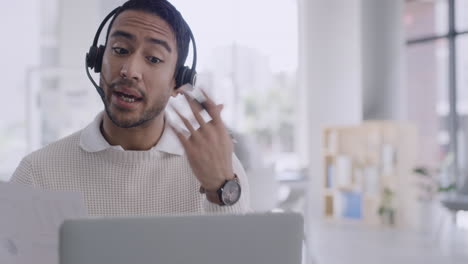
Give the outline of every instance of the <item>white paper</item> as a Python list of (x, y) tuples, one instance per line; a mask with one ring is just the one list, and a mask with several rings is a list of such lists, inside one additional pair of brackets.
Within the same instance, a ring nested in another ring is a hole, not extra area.
[(351, 186), (352, 182), (352, 164), (351, 159), (349, 156), (343, 155), (339, 155), (336, 160), (336, 173), (337, 183), (339, 187), (347, 187)]
[(394, 171), (396, 154), (395, 149), (392, 145), (386, 144), (382, 147), (382, 173), (386, 176), (392, 175)]
[(74, 192), (46, 191), (17, 184), (11, 183), (0, 183), (0, 263), (3, 264), (58, 264), (58, 250), (59, 228), (62, 222), (66, 219), (70, 219), (83, 217), (87, 215), (83, 197), (80, 193)]

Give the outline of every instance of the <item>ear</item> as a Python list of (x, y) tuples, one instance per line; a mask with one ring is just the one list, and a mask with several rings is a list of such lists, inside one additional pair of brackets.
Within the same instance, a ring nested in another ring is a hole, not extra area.
[(176, 97), (179, 94), (181, 94), (181, 90), (178, 88), (176, 88), (176, 83), (175, 78), (173, 78), (170, 85), (172, 88), (171, 95), (172, 97)]

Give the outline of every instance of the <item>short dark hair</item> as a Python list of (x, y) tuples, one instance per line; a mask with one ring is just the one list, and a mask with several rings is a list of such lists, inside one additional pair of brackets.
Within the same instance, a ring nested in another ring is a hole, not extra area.
[(115, 20), (119, 14), (126, 10), (135, 10), (147, 12), (158, 16), (167, 22), (175, 35), (176, 40), (177, 50), (176, 74), (178, 69), (183, 66), (188, 55), (190, 40), (190, 28), (178, 10), (167, 0), (129, 0), (123, 4), (119, 10), (112, 19), (108, 27), (106, 37), (106, 45), (107, 43), (111, 28)]

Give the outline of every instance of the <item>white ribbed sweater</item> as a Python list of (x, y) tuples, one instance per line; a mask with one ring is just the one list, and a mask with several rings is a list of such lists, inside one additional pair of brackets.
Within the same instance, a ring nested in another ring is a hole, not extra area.
[(94, 152), (85, 151), (80, 144), (80, 137), (85, 129), (34, 152), (23, 159), (13, 175), (11, 181), (51, 190), (80, 191), (84, 196), (89, 215), (98, 216), (146, 216), (203, 213), (243, 213), (249, 210), (249, 196), (247, 179), (244, 171), (238, 159), (233, 154), (233, 167), (240, 180), (243, 192), (240, 201), (233, 206), (218, 206), (208, 201), (204, 195), (199, 193), (199, 183), (192, 171), (185, 155), (177, 155), (161, 151), (154, 148), (147, 151), (126, 151), (110, 148)]

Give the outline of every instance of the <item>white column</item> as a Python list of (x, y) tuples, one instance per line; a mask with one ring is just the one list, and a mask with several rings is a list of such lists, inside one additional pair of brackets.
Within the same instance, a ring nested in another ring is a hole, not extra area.
[(69, 68), (84, 68), (85, 55), (92, 43), (96, 31), (101, 20), (99, 9), (99, 1), (93, 0), (82, 0), (78, 1), (74, 0), (62, 0), (60, 3), (59, 35), (58, 39), (59, 43), (59, 66)]
[(313, 251), (317, 244), (316, 236), (323, 210), (322, 205), (323, 174), (322, 163), (322, 128), (327, 125), (340, 124), (358, 124), (362, 119), (362, 93), (361, 89), (362, 63), (361, 51), (362, 49), (360, 0), (301, 0), (299, 5), (300, 29), (300, 45), (299, 78), (301, 82), (301, 93), (298, 99), (304, 108), (302, 127), (304, 131), (302, 142), (307, 142), (308, 150), (308, 164), (310, 181), (308, 185), (309, 203), (309, 212), (306, 218), (306, 223), (309, 242), (309, 255), (316, 256), (320, 253)]
[[(322, 130), (324, 126), (336, 124), (343, 125), (357, 124), (366, 119), (387, 119), (398, 120), (406, 118), (405, 100), (403, 82), (403, 67), (404, 45), (402, 20), (403, 0), (372, 0), (300, 0), (299, 10), (300, 36), (300, 57), (299, 78), (301, 85), (299, 100), (302, 108), (300, 142), (307, 142), (307, 149), (302, 148), (301, 153), (308, 156), (308, 162), (310, 180), (309, 185), (309, 212), (307, 216), (308, 232), (312, 248), (316, 242), (314, 236), (317, 232), (317, 224), (323, 213), (322, 204), (323, 177), (322, 158)], [(320, 252), (310, 252), (315, 255)]]
[(362, 59), (363, 111), (363, 118), (366, 120), (403, 120), (407, 119), (406, 106), (407, 105), (404, 87), (404, 70), (403, 66), (404, 62), (404, 39), (403, 12), (404, 4), (402, 0), (362, 0)]

